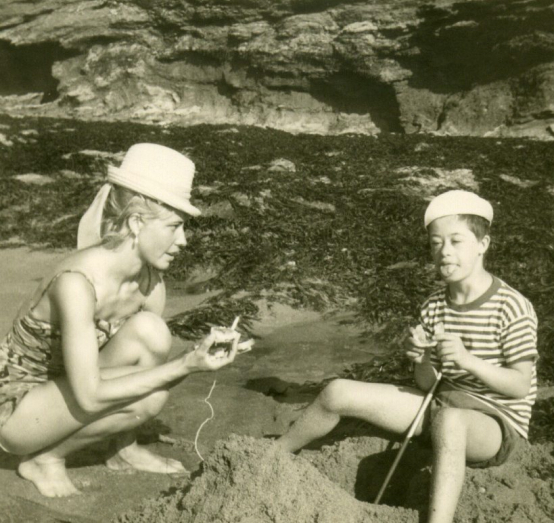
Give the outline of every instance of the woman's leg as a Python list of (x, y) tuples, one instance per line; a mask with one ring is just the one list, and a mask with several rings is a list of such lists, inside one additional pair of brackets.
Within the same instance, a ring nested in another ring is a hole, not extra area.
[(444, 408), (436, 413), (431, 429), (434, 453), (434, 458), (431, 487), (431, 495), (429, 517), (429, 523), (448, 523), (453, 521), (454, 515), (463, 483), (465, 472), (466, 460), (478, 462), (490, 459), (496, 455), (500, 449), (502, 441), (502, 431), (498, 422), (490, 416), (477, 411), (454, 408)]
[[(132, 430), (157, 414), (167, 399), (167, 390), (157, 391), (116, 411), (107, 414), (92, 416), (80, 411), (65, 377), (34, 387), (26, 396), (2, 428), (0, 436), (4, 445), (13, 453), (26, 454), (19, 467), (20, 474), (33, 482), (45, 496), (61, 496), (77, 492), (65, 472), (64, 458), (70, 453), (94, 442), (103, 440), (118, 433)], [(102, 351), (100, 361), (102, 379), (108, 379), (158, 365), (166, 361), (172, 337), (161, 319), (149, 313), (139, 313), (129, 320), (108, 343)], [(118, 446), (126, 466), (160, 472), (181, 472), (185, 469), (176, 460), (167, 460), (143, 451), (137, 447), (133, 437), (128, 432), (122, 438), (126, 444)]]
[[(145, 367), (154, 367), (166, 362), (171, 348), (172, 340), (171, 335), (164, 321), (157, 316), (150, 313), (142, 313), (134, 316), (131, 320), (136, 320), (136, 325), (131, 324), (135, 334), (134, 341), (124, 338), (115, 338), (101, 350), (99, 363), (102, 368), (119, 368), (123, 366), (136, 365), (138, 370)], [(182, 464), (178, 461), (162, 457), (137, 444), (135, 432), (131, 431), (120, 430), (114, 439), (111, 457), (106, 462), (108, 467), (115, 470), (132, 468), (151, 472), (170, 473), (182, 473), (186, 471)], [(154, 418), (157, 413), (147, 419)], [(145, 419), (135, 426), (141, 425)]]
[[(336, 426), (341, 417), (352, 417), (364, 420), (380, 428), (397, 433), (403, 433), (410, 427), (424, 399), (424, 393), (415, 388), (401, 387), (386, 384), (366, 383), (350, 380), (338, 379), (329, 384), (303, 413), (290, 429), (276, 442), (291, 453), (298, 450), (310, 442), (327, 434)], [(422, 428), (418, 428), (418, 434)]]
[[(38, 489), (43, 495), (51, 497), (65, 496), (79, 492), (67, 475), (65, 464), (66, 456), (91, 444), (102, 441), (123, 431), (131, 431), (149, 419), (157, 415), (167, 400), (167, 391), (158, 391), (118, 411), (95, 420), (83, 425), (70, 435), (58, 442), (37, 452), (22, 457), (18, 470), (20, 476), (33, 482)], [(181, 463), (152, 454), (145, 456), (133, 456), (132, 464), (110, 468), (134, 468), (152, 472), (175, 473), (183, 472), (184, 468)], [(102, 377), (108, 379), (114, 375), (107, 369), (102, 372)], [(65, 425), (66, 430), (74, 423), (69, 419)], [(119, 367), (117, 375), (121, 375), (123, 369)], [(49, 408), (56, 409), (56, 405), (49, 404)], [(126, 369), (135, 372), (136, 368)]]

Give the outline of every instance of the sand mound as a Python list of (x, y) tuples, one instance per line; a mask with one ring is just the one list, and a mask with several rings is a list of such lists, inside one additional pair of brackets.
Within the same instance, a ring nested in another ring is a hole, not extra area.
[[(364, 502), (373, 499), (395, 455), (386, 439), (375, 437), (348, 438), (317, 451), (303, 451), (299, 457), (282, 451), (271, 441), (233, 435), (219, 442), (204, 463), (201, 473), (192, 483), (149, 502), (138, 510), (118, 517), (117, 523), (317, 523), (407, 523), (425, 520), (428, 507), (431, 451), (415, 442), (411, 444), (396, 473), (383, 501), (398, 506), (376, 505)], [(490, 469), (467, 469), (466, 479), (454, 523), (550, 523), (554, 508), (554, 444), (524, 446), (510, 463)]]
[(203, 465), (202, 474), (188, 487), (144, 505), (141, 509), (121, 516), (116, 520), (120, 523), (282, 523), (335, 523), (339, 521), (343, 523), (417, 523), (417, 512), (406, 509), (372, 505), (358, 501), (320, 472), (304, 458), (283, 452), (271, 441), (231, 435), (227, 440), (218, 443)]

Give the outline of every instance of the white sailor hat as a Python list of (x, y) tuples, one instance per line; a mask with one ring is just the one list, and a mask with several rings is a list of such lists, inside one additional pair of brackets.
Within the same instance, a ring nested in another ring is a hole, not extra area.
[(480, 216), (492, 223), (493, 217), (493, 209), (491, 204), (486, 200), (471, 192), (462, 190), (451, 190), (436, 197), (431, 201), (426, 210), (424, 218), (424, 224), (426, 229), (431, 222), (437, 219), (445, 216), (463, 214), (468, 214)]

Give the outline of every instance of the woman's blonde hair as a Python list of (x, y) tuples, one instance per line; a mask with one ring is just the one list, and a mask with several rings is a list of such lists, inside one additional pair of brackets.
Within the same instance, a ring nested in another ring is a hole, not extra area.
[(133, 214), (137, 214), (144, 220), (148, 220), (159, 218), (166, 213), (171, 212), (170, 208), (150, 198), (118, 185), (113, 185), (104, 206), (101, 225), (101, 236), (102, 240), (101, 244), (108, 248), (115, 248), (122, 244), (132, 233), (128, 226), (128, 220)]

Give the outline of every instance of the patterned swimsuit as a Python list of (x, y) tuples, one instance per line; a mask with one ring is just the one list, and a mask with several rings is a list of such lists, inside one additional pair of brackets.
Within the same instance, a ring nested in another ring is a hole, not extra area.
[[(29, 390), (38, 385), (65, 374), (61, 344), (61, 334), (59, 326), (33, 317), (33, 310), (52, 284), (61, 275), (68, 272), (81, 274), (91, 285), (96, 300), (96, 292), (93, 283), (84, 273), (74, 270), (65, 270), (56, 274), (42, 291), (38, 299), (34, 300), (26, 314), (15, 319), (11, 329), (6, 336), (0, 343), (0, 427), (4, 424)], [(99, 349), (101, 349), (118, 330), (128, 318), (124, 318), (112, 323), (99, 319), (95, 320), (95, 328)]]

